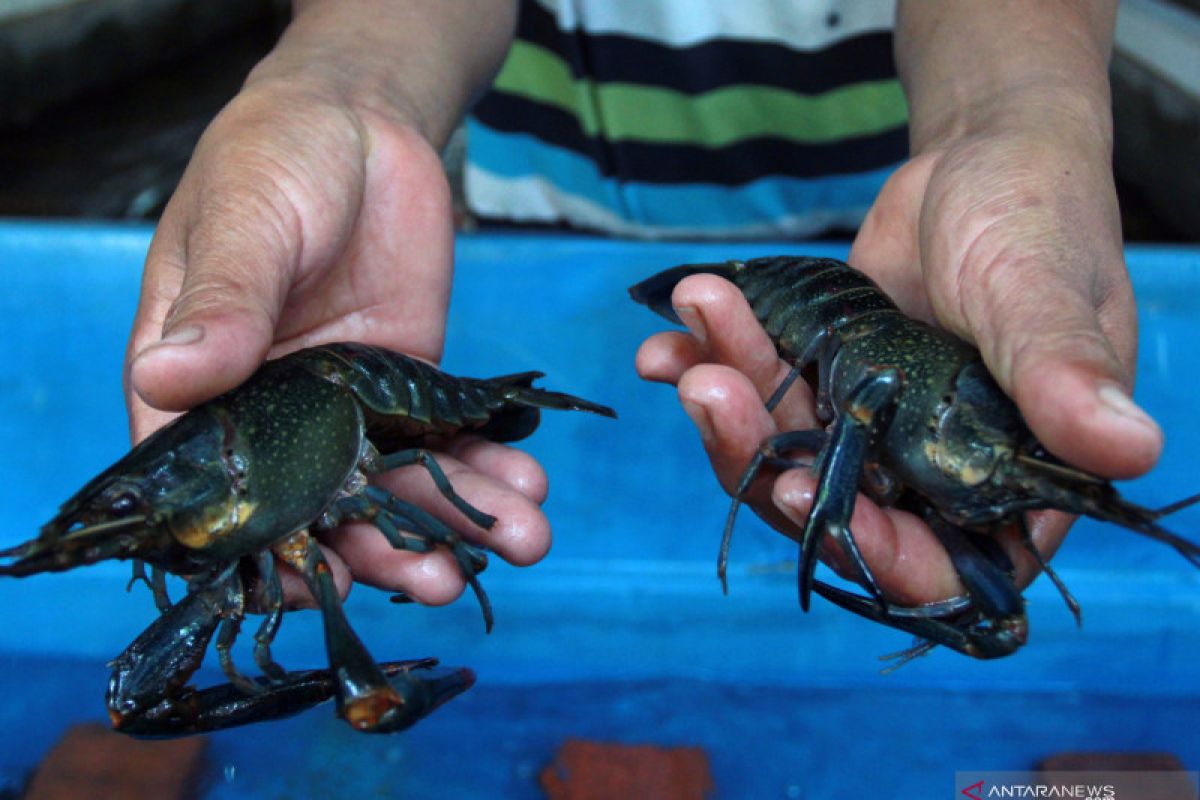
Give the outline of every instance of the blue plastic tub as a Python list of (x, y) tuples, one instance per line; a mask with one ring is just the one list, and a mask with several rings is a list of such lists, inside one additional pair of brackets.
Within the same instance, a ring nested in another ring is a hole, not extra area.
[[(496, 607), (497, 629), (487, 637), (470, 598), (440, 609), (391, 606), (383, 594), (359, 587), (349, 601), (349, 617), (378, 658), (428, 656), (477, 669), (479, 684), (409, 733), (390, 737), (356, 736), (325, 707), (281, 723), (214, 735), (208, 798), (367, 796), (539, 797), (535, 777), (567, 736), (706, 748), (720, 796), (834, 798), (857, 796), (950, 797), (956, 771), (1025, 769), (1047, 754), (1067, 750), (1165, 750), (1178, 754), (1190, 770), (1200, 766), (1200, 677), (1200, 576), (1171, 551), (1125, 531), (1086, 521), (1079, 523), (1055, 563), (1084, 607), (1085, 626), (1079, 631), (1051, 586), (1041, 579), (1028, 591), (1032, 641), (1015, 657), (985, 664), (941, 650), (885, 677), (875, 656), (907, 647), (908, 638), (820, 603), (806, 616), (796, 607), (792, 544), (744, 514), (734, 541), (730, 597), (722, 596), (713, 569), (727, 502), (671, 389), (638, 382), (631, 365), (638, 342), (663, 324), (627, 299), (626, 286), (673, 263), (791, 251), (844, 257), (841, 245), (640, 244), (564, 236), (462, 236), (445, 363), (455, 373), (485, 375), (541, 368), (552, 386), (617, 406), (619, 423), (579, 414), (549, 414), (527, 446), (549, 469), (553, 491), (546, 506), (556, 531), (553, 553), (535, 569), (492, 567), (484, 577)], [(0, 504), (6, 520), (0, 546), (28, 538), (72, 491), (128, 449), (120, 388), (121, 360), (150, 232), (146, 227), (0, 224)], [(156, 615), (147, 591), (124, 592), (128, 566), (106, 564), (65, 574), (0, 582), (0, 780), (15, 785), (72, 722), (104, 719), (105, 661), (122, 650)], [(1123, 487), (1133, 500), (1155, 507), (1199, 489), (1200, 250), (1132, 247), (1128, 255), (1141, 310), (1140, 399), (1169, 434), (1162, 462), (1152, 476)], [(323, 664), (319, 619), (311, 612), (287, 616), (275, 652), (290, 669)], [(1200, 513), (1191, 509), (1170, 519), (1172, 529), (1200, 539)], [(201, 680), (221, 680), (206, 666)]]

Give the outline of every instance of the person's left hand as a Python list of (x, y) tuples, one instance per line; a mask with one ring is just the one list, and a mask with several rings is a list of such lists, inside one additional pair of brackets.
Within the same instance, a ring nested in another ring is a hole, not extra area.
[[(1034, 432), (1050, 451), (1071, 463), (1109, 477), (1128, 477), (1146, 472), (1158, 458), (1162, 433), (1129, 399), (1136, 348), (1136, 315), (1124, 263), (1107, 140), (1099, 128), (1073, 124), (1048, 109), (1029, 108), (1025, 117), (930, 148), (901, 167), (884, 187), (854, 242), (849, 262), (875, 279), (906, 313), (948, 329), (977, 345), (1000, 386), (1014, 398)], [(718, 277), (700, 274), (679, 283), (672, 300), (690, 333), (665, 332), (649, 338), (638, 352), (637, 367), (643, 378), (677, 384), (682, 404), (698, 428), (720, 482), (730, 492), (762, 440), (776, 432), (818, 427), (810, 388), (799, 382), (770, 415), (763, 406), (788, 371), (737, 288)], [(859, 494), (851, 526), (856, 542), (884, 593), (894, 602), (911, 605), (958, 596), (964, 592), (944, 551), (928, 527), (913, 514), (879, 507)], [(747, 499), (756, 512), (784, 534), (798, 539), (813, 499), (815, 479), (809, 470), (794, 470), (755, 483)], [(1033, 538), (1047, 559), (1059, 545), (1071, 520), (1060, 513), (1035, 514)], [(1017, 542), (1007, 541), (1022, 586), (1036, 576), (1036, 564)]]

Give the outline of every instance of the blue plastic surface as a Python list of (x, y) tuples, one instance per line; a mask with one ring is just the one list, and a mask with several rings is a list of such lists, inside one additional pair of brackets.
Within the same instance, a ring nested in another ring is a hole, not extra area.
[[(723, 597), (713, 572), (727, 502), (671, 389), (639, 382), (631, 367), (636, 346), (664, 323), (627, 299), (625, 287), (673, 263), (794, 252), (845, 257), (846, 246), (822, 244), (643, 244), (565, 236), (482, 235), (461, 237), (444, 367), (456, 373), (484, 376), (540, 368), (547, 385), (616, 406), (619, 423), (579, 414), (549, 414), (527, 446), (550, 471), (554, 551), (534, 569), (493, 566), (484, 577), (496, 607), (497, 629), (486, 638), (472, 600), (437, 609), (393, 606), (382, 593), (359, 588), (348, 603), (352, 622), (378, 658), (436, 657), (477, 669), (480, 684), (409, 733), (385, 738), (355, 736), (326, 707), (287, 722), (213, 736), (214, 773), (206, 797), (444, 796), (537, 797), (536, 775), (566, 736), (707, 747), (721, 797), (949, 796), (956, 770), (1025, 769), (1044, 754), (1071, 749), (1169, 750), (1198, 768), (1200, 576), (1171, 550), (1110, 526), (1081, 521), (1054, 562), (1084, 607), (1085, 626), (1079, 631), (1050, 585), (1041, 579), (1030, 590), (1031, 643), (1014, 658), (982, 663), (941, 651), (884, 678), (875, 656), (907, 647), (907, 637), (821, 604), (806, 616), (795, 606), (794, 546), (744, 513), (734, 540), (730, 597)], [(0, 547), (29, 537), (73, 490), (128, 449), (119, 370), (150, 230), (144, 227), (1, 223), (0, 239), (0, 507), (6, 509)], [(0, 581), (0, 742), (0, 784), (18, 781), (71, 722), (103, 718), (104, 667), (155, 615), (147, 592), (124, 593), (127, 566), (108, 564), (60, 575)], [(1155, 507), (1196, 491), (1200, 430), (1195, 377), (1200, 369), (1200, 250), (1137, 247), (1127, 253), (1141, 312), (1139, 400), (1161, 423), (1169, 436), (1161, 464), (1151, 476), (1122, 487), (1133, 500)], [(311, 612), (285, 618), (275, 653), (290, 668), (323, 664), (319, 619)], [(1192, 509), (1170, 518), (1171, 529), (1200, 539), (1200, 512)]]

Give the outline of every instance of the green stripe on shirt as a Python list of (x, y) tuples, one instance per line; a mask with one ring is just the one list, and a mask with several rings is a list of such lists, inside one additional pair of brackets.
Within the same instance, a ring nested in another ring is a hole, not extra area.
[[(496, 89), (561, 109), (578, 118), (586, 135), (622, 140), (685, 144), (714, 148), (753, 138), (773, 137), (803, 144), (819, 144), (873, 134), (907, 124), (907, 105), (898, 79), (857, 83), (810, 96), (759, 85), (734, 85), (696, 95), (640, 84), (606, 83), (574, 79), (567, 63), (547, 49), (519, 40), (514, 44), (494, 85)], [(597, 110), (603, 108), (603, 120)]]

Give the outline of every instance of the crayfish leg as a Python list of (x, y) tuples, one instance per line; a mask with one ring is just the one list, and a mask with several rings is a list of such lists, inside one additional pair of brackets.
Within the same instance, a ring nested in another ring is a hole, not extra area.
[(496, 522), (496, 518), (474, 507), (458, 494), (430, 451), (418, 448), (413, 448), (378, 457), (377, 461), (373, 460), (366, 465), (370, 472), (385, 472), (405, 466), (420, 465), (427, 471), (440, 493), (472, 522), (483, 529), (490, 529)]
[[(456, 531), (420, 507), (402, 500), (377, 486), (367, 485), (359, 493), (340, 498), (327, 511), (321, 522), (322, 529), (331, 528), (344, 520), (360, 520), (374, 525), (395, 549), (422, 553), (431, 552), (438, 544), (447, 547), (455, 559), (465, 580), (476, 597), (484, 618), (486, 631), (490, 632), (494, 623), (491, 602), (477, 577), (487, 566), (487, 555), (485, 551), (464, 541)], [(496, 520), (488, 516), (488, 528)]]
[[(275, 721), (303, 712), (335, 696), (340, 683), (333, 668), (286, 673), (281, 680), (268, 682), (259, 678), (264, 690), (249, 696), (229, 683), (201, 690), (187, 689), (171, 700), (164, 701), (125, 723), (120, 732), (142, 738), (170, 738), (222, 730), (265, 721)], [(438, 668), (436, 659), (386, 662), (379, 665), (386, 679), (394, 686), (401, 686), (411, 698), (410, 724), (422, 718), (472, 685), (475, 677), (470, 670), (463, 668)]]
[(882, 611), (886, 606), (882, 593), (859, 551), (849, 528), (864, 467), (869, 443), (890, 417), (904, 382), (899, 370), (891, 368), (872, 371), (857, 384), (833, 425), (827, 445), (820, 454), (820, 468), (815, 496), (801, 539), (798, 578), (798, 588), (802, 609), (809, 609), (813, 581), (820, 540), (830, 534), (843, 546), (858, 574), (858, 582), (870, 592)]
[(1030, 529), (1026, 517), (1022, 513), (1018, 520), (1019, 531), (1022, 544), (1025, 548), (1036, 560), (1040, 568), (1050, 579), (1060, 594), (1073, 616), (1078, 627), (1082, 627), (1082, 614), (1080, 605), (1057, 573), (1043, 557), (1032, 538)]
[(285, 670), (272, 659), (270, 648), (281, 623), (283, 608), (283, 592), (279, 574), (276, 568), (273, 554), (268, 549), (255, 554), (255, 563), (262, 581), (266, 610), (265, 616), (254, 636), (255, 644), (253, 653), (254, 659), (259, 668), (268, 679), (274, 681), (282, 680), (286, 674)]
[(463, 541), (460, 535), (440, 520), (419, 507), (406, 502), (375, 486), (367, 486), (363, 491), (361, 510), (385, 536), (392, 545), (400, 549), (415, 549), (410, 546), (412, 541), (404, 532), (413, 533), (426, 541), (446, 546), (454, 557), (464, 578), (474, 593), (484, 618), (486, 631), (490, 632), (494, 623), (491, 601), (476, 576), (487, 567), (487, 554), (481, 549)]
[(787, 375), (765, 403), (765, 407), (768, 412), (772, 412), (781, 401), (783, 397), (801, 375), (803, 370), (800, 362), (796, 362), (791, 368)]
[(132, 559), (132, 576), (126, 588), (127, 592), (132, 590), (135, 584), (141, 582), (151, 590), (156, 606), (160, 613), (164, 613), (173, 606), (167, 590), (165, 571), (155, 565), (151, 567), (150, 577), (148, 577), (145, 570), (145, 562), (141, 559)]
[(391, 684), (380, 667), (372, 658), (346, 618), (330, 569), (314, 539), (305, 531), (299, 531), (273, 547), (281, 559), (299, 571), (322, 612), (327, 653), (331, 670), (337, 681), (335, 694), (338, 715), (357, 730), (365, 732), (387, 732), (406, 728), (427, 712), (420, 704), (408, 704), (404, 692), (410, 688), (403, 684), (399, 689)]
[(244, 675), (237, 668), (232, 657), (232, 647), (238, 635), (245, 612), (244, 586), (235, 569), (224, 584), (225, 594), (221, 625), (217, 635), (216, 649), (222, 671), (233, 685), (246, 694), (257, 694), (263, 691), (260, 685)]
[(810, 430), (786, 432), (769, 437), (762, 443), (741, 476), (732, 496), (731, 506), (727, 516), (719, 549), (717, 571), (724, 593), (728, 595), (727, 566), (733, 530), (737, 514), (745, 496), (765, 465), (781, 470), (807, 468), (810, 464), (785, 457), (784, 453), (795, 450), (801, 450), (817, 453), (825, 446), (828, 436), (824, 430)]
[(926, 609), (914, 608), (881, 607), (874, 599), (858, 595), (819, 581), (813, 581), (813, 587), (817, 594), (842, 608), (865, 618), (900, 630), (926, 641), (904, 651), (884, 657), (899, 659), (899, 663), (892, 665), (884, 671), (889, 672), (926, 653), (936, 645), (943, 645), (963, 654), (982, 659), (998, 658), (1009, 655), (1022, 646), (1027, 638), (1027, 623), (1024, 614), (997, 619), (988, 617), (977, 610), (971, 610), (944, 618), (924, 615)]
[(186, 596), (163, 613), (109, 664), (112, 670), (106, 695), (106, 703), (113, 728), (126, 733), (149, 709), (170, 704), (201, 663), (208, 646), (221, 620), (226, 593), (222, 575), (203, 587), (197, 582)]

